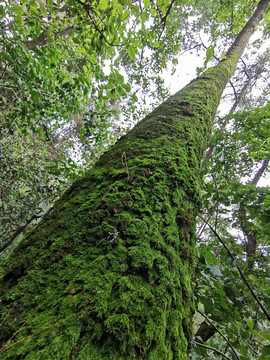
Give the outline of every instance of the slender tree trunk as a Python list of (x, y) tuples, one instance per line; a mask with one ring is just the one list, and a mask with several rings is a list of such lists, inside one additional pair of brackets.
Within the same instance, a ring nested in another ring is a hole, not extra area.
[[(249, 223), (245, 205), (244, 201), (241, 201), (239, 206), (238, 215), (240, 222), (242, 231), (246, 238), (246, 257), (249, 270), (252, 270), (254, 266), (255, 262), (257, 246), (257, 231), (253, 229), (252, 225)], [(269, 164), (269, 160), (264, 160), (261, 167), (259, 169), (256, 173), (251, 183), (256, 186), (264, 172), (267, 168)]]
[(269, 1), (263, 0), (259, 4), (254, 15), (227, 54), (227, 58), (214, 68), (210, 74), (201, 76), (159, 106), (116, 144), (112, 149), (103, 155), (92, 170), (69, 189), (35, 230), (30, 233), (14, 251), (1, 270), (3, 280), (0, 286), (3, 314), (7, 316), (1, 328), (1, 359), (41, 359), (126, 360), (136, 358), (167, 360), (171, 359), (186, 360), (188, 343), (192, 333), (191, 320), (194, 308), (191, 284), (193, 273), (196, 216), (200, 202), (200, 163), (211, 132), (212, 122), (223, 90), (234, 71), (238, 60), (255, 25), (260, 21)]

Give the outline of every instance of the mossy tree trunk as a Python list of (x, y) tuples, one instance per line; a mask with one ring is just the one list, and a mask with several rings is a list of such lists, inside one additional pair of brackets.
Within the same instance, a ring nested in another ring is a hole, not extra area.
[(226, 58), (209, 73), (197, 79), (163, 103), (144, 119), (109, 151), (103, 155), (92, 170), (69, 189), (34, 231), (21, 242), (1, 269), (1, 307), (3, 315), (8, 315), (1, 327), (1, 359), (50, 359), (115, 360), (141, 358), (152, 360), (187, 359), (188, 342), (191, 336), (191, 320), (194, 309), (191, 284), (193, 273), (196, 216), (200, 202), (200, 164), (211, 132), (212, 122), (223, 90), (232, 75), (247, 41), (270, 1), (263, 0), (259, 4), (256, 11), (229, 51)]

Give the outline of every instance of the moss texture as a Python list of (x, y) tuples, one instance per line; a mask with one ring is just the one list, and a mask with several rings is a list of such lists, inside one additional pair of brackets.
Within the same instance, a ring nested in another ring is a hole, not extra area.
[(188, 343), (191, 335), (190, 324), (194, 308), (191, 287), (195, 240), (195, 224), (200, 198), (200, 186), (199, 171), (201, 159), (209, 137), (213, 119), (223, 89), (230, 75), (229, 67), (222, 63), (208, 75), (196, 80), (158, 107), (125, 136), (109, 151), (103, 155), (92, 170), (69, 189), (34, 231), (25, 238), (2, 267), (0, 288), (2, 317), (15, 305), (0, 329), (2, 346), (15, 334), (1, 351), (0, 359), (44, 359), (115, 360), (140, 358), (151, 360), (186, 360)]

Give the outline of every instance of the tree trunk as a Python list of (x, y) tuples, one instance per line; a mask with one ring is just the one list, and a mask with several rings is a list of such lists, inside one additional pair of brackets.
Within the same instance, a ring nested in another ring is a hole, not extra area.
[[(255, 264), (256, 253), (257, 247), (257, 230), (253, 229), (250, 223), (249, 223), (245, 205), (244, 201), (241, 201), (239, 207), (238, 213), (238, 217), (240, 221), (241, 228), (245, 237), (246, 237), (246, 258), (249, 270), (252, 270)], [(264, 160), (262, 165), (256, 173), (251, 183), (256, 186), (264, 172), (267, 168), (269, 164), (269, 160)]]
[[(211, 132), (212, 122), (223, 90), (234, 71), (238, 60), (248, 39), (242, 31), (236, 41), (236, 47), (232, 46), (225, 59), (208, 74), (197, 79), (163, 103), (144, 119), (109, 151), (102, 156), (91, 171), (68, 190), (39, 225), (21, 242), (1, 269), (1, 307), (6, 318), (1, 328), (1, 359), (51, 359), (116, 360), (137, 358), (166, 360), (171, 359), (186, 360), (188, 343), (192, 333), (191, 320), (194, 308), (191, 284), (193, 273), (196, 216), (200, 202), (200, 163)], [(249, 20), (255, 28), (270, 0), (263, 0), (259, 4), (253, 17)]]

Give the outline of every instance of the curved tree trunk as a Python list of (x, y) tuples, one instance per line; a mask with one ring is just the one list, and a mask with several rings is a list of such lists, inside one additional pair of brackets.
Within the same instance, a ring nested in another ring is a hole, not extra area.
[(50, 359), (115, 360), (141, 358), (150, 360), (187, 359), (187, 348), (191, 333), (191, 319), (194, 309), (191, 284), (193, 273), (196, 217), (200, 200), (200, 164), (211, 131), (212, 123), (223, 90), (232, 75), (251, 32), (260, 19), (270, 0), (263, 0), (259, 4), (254, 15), (241, 33), (223, 61), (208, 74), (196, 79), (157, 108), (101, 157), (92, 170), (69, 189), (39, 225), (21, 242), (1, 269), (1, 308), (6, 318), (1, 328), (1, 359)]

